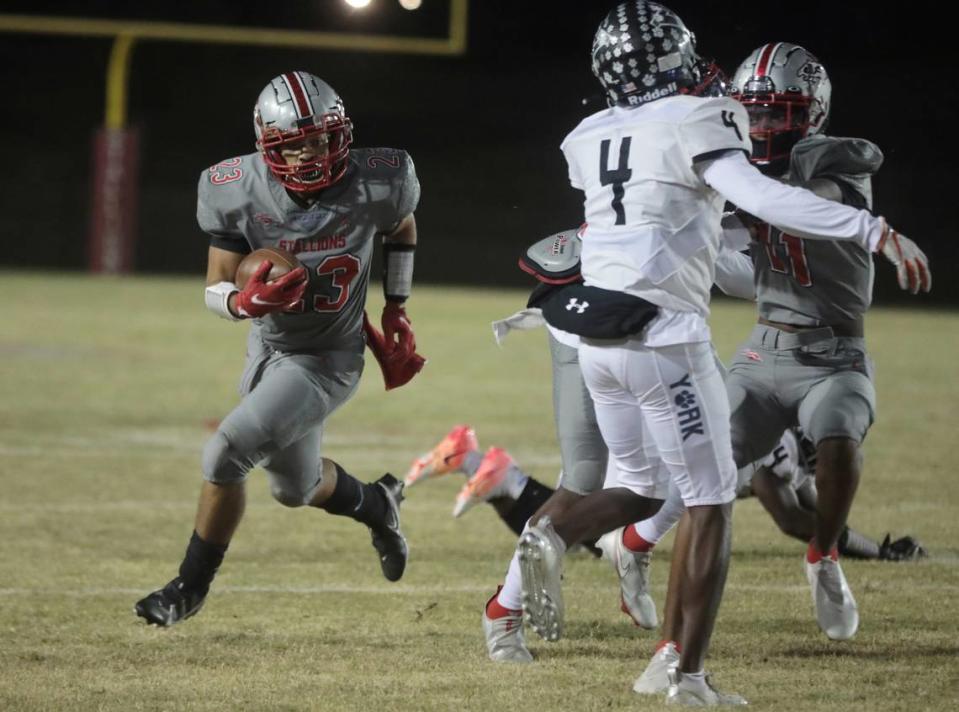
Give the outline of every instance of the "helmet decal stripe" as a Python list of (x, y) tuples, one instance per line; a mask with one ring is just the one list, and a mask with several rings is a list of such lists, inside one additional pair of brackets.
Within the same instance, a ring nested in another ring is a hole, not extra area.
[(766, 77), (772, 64), (776, 53), (783, 43), (774, 44), (767, 44), (762, 50), (756, 67), (755, 76), (760, 77)]
[(312, 117), (314, 112), (305, 87), (303, 81), (298, 72), (290, 72), (282, 75), (283, 80), (287, 87), (294, 102), (298, 119)]

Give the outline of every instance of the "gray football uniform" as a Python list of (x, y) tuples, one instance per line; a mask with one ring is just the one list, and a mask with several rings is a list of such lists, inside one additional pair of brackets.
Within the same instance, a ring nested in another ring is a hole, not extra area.
[(215, 483), (240, 482), (255, 465), (262, 464), (269, 474), (273, 495), (287, 506), (308, 504), (321, 479), (320, 450), (324, 420), (355, 392), (363, 367), (362, 317), (366, 298), (374, 236), (392, 231), (417, 205), (420, 188), (409, 155), (397, 149), (360, 149), (350, 150), (348, 171), (340, 181), (321, 192), (319, 200), (307, 207), (300, 206), (272, 176), (257, 153), (223, 161), (200, 174), (197, 219), (215, 247), (245, 253), (263, 247), (279, 247), (294, 253), (307, 270), (308, 284), (302, 301), (292, 310), (253, 320), (248, 340), (247, 359), (240, 387), (243, 400), (223, 421), (203, 452), (204, 478)]
[[(805, 327), (805, 331), (793, 333), (758, 324), (731, 364), (727, 385), (732, 411), (732, 440), (737, 463), (743, 465), (767, 454), (785, 429), (798, 424), (815, 444), (828, 437), (847, 437), (861, 442), (874, 419), (875, 393), (871, 379), (871, 364), (860, 336), (836, 336), (833, 329), (843, 333), (861, 334), (864, 315), (871, 301), (873, 267), (871, 255), (863, 248), (850, 242), (803, 240), (764, 225), (750, 247), (755, 266), (756, 292), (760, 316), (770, 321)], [(838, 185), (844, 203), (861, 208), (872, 207), (871, 177), (882, 163), (882, 154), (873, 143), (860, 139), (814, 136), (799, 142), (792, 150), (789, 179), (801, 185), (813, 179), (826, 178)]]

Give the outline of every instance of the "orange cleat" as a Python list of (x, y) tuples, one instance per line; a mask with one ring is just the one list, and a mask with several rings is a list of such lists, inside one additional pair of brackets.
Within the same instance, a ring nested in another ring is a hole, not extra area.
[(499, 497), (507, 496), (514, 479), (525, 476), (515, 467), (514, 459), (503, 449), (496, 447), (491, 447), (486, 453), (475, 473), (462, 488), (457, 497), (453, 512), (453, 517), (458, 517), (477, 504)]
[(468, 425), (456, 425), (444, 438), (441, 442), (430, 451), (415, 460), (406, 475), (405, 480), (405, 486), (410, 487), (420, 482), (455, 471), (461, 467), (468, 453), (479, 449), (478, 441), (474, 430)]

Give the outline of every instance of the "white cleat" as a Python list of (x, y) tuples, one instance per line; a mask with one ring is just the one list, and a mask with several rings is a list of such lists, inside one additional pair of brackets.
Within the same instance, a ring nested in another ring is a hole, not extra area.
[(832, 640), (847, 640), (852, 638), (858, 630), (859, 618), (857, 605), (838, 561), (824, 556), (818, 563), (810, 564), (807, 559), (805, 563), (807, 579), (810, 585), (818, 624), (824, 633)]
[(522, 601), (525, 620), (541, 638), (551, 642), (562, 638), (564, 610), (561, 586), (564, 544), (554, 531), (549, 516), (544, 516), (521, 536), (517, 547), (522, 583)]
[(674, 667), (669, 672), (669, 686), (666, 698), (666, 705), (678, 705), (699, 707), (708, 706), (743, 706), (748, 704), (744, 698), (738, 695), (729, 693), (722, 693), (714, 688), (708, 674), (701, 678), (687, 676)]
[(606, 534), (597, 541), (597, 545), (615, 568), (620, 582), (621, 592), (621, 610), (629, 616), (637, 626), (647, 629), (655, 629), (659, 623), (655, 604), (648, 591), (651, 552), (632, 552), (625, 547), (622, 540), (624, 528), (620, 528)]
[(664, 645), (656, 652), (640, 677), (635, 680), (633, 687), (633, 691), (639, 694), (659, 694), (667, 691), (670, 684), (667, 673), (679, 664), (680, 656), (674, 643), (670, 642)]
[(484, 610), (482, 623), (489, 659), (496, 662), (521, 663), (529, 663), (533, 661), (533, 657), (526, 645), (522, 624), (522, 614), (508, 615), (493, 619), (489, 618)]

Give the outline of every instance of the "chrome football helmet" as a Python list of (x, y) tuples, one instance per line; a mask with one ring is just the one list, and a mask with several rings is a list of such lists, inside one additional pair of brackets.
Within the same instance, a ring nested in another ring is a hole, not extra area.
[(603, 87), (610, 105), (635, 106), (676, 94), (687, 93), (701, 84), (701, 64), (695, 49), (695, 38), (676, 14), (660, 4), (643, 0), (630, 0), (621, 3), (611, 10), (596, 31), (592, 47), (592, 71)]
[(825, 69), (815, 56), (799, 45), (781, 42), (766, 44), (753, 51), (734, 73), (729, 94), (744, 105), (750, 118), (750, 135), (753, 147), (751, 161), (767, 173), (785, 173), (792, 147), (800, 140), (824, 130), (829, 115), (831, 95), (831, 83)]
[[(333, 88), (317, 77), (306, 72), (295, 71), (283, 74), (271, 80), (260, 94), (254, 109), (254, 122), (256, 145), (273, 176), (289, 190), (299, 193), (308, 193), (323, 189), (339, 180), (346, 171), (349, 146), (352, 142), (352, 123), (346, 115), (343, 103)], [(289, 164), (283, 155), (283, 151), (297, 151), (309, 146), (295, 162)]]

